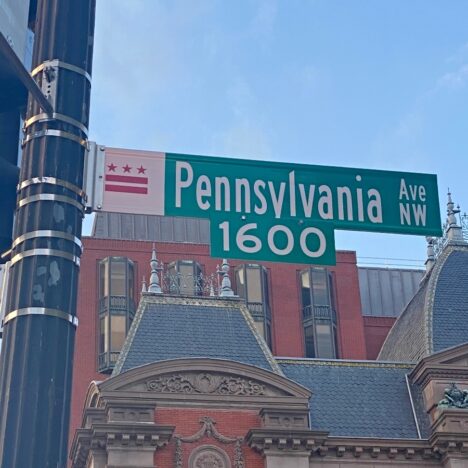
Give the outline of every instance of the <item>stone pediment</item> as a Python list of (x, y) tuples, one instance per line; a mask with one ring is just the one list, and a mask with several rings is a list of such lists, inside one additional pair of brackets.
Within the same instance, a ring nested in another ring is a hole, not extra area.
[(201, 359), (181, 359), (158, 362), (132, 369), (109, 379), (98, 386), (101, 392), (118, 392), (145, 394), (147, 398), (186, 396), (239, 397), (297, 397), (307, 400), (310, 396), (310, 391), (283, 376), (252, 366), (231, 361), (199, 358)]
[(146, 382), (146, 390), (150, 392), (161, 393), (205, 394), (218, 395), (235, 395), (256, 396), (267, 395), (271, 396), (278, 395), (284, 395), (284, 392), (280, 392), (275, 388), (265, 384), (257, 380), (248, 379), (227, 373), (215, 372), (184, 372), (186, 373), (169, 374), (157, 377)]
[(467, 343), (436, 353), (423, 359), (419, 362), (411, 373), (412, 380), (417, 383), (424, 384), (432, 378), (442, 378), (456, 380), (464, 380), (468, 379), (468, 342)]

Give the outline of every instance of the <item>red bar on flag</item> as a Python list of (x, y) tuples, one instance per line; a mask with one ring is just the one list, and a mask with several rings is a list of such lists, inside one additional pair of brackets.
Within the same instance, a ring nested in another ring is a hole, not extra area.
[[(115, 174), (116, 170), (120, 167), (112, 163), (107, 165), (108, 171), (109, 173), (105, 175), (105, 191), (135, 194), (148, 194), (148, 177), (128, 175)], [(128, 165), (122, 166), (120, 170), (123, 170), (124, 173), (131, 173), (133, 168)], [(142, 166), (136, 169), (139, 174), (144, 174), (147, 170)]]

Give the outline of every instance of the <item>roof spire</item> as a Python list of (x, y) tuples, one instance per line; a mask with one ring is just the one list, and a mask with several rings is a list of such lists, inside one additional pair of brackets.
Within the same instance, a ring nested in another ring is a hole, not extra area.
[(221, 287), (220, 291), (219, 296), (224, 297), (234, 297), (235, 295), (231, 287), (231, 283), (229, 275), (230, 266), (227, 259), (223, 259), (222, 267), (216, 271), (222, 278)]
[(159, 265), (159, 262), (157, 258), (156, 252), (155, 243), (153, 243), (152, 250), (152, 257), (150, 263), (151, 269), (150, 284), (148, 290), (148, 292), (159, 294), (162, 294), (162, 290), (160, 286), (159, 273), (162, 269)]
[(448, 241), (463, 242), (462, 228), (458, 223), (455, 215), (461, 211), (457, 208), (455, 208), (455, 204), (452, 200), (450, 189), (448, 189), (447, 197), (447, 221), (446, 234)]
[(147, 291), (147, 285), (145, 276), (143, 276), (142, 283), (142, 287), (141, 291), (142, 293), (146, 293)]
[(432, 268), (435, 262), (435, 258), (434, 245), (435, 239), (432, 237), (426, 237), (427, 245), (427, 258), (425, 262), (426, 270), (426, 272), (429, 272)]

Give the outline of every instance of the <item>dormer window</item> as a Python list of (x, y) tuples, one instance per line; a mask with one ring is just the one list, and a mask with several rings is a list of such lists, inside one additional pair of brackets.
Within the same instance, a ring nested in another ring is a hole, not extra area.
[(169, 294), (177, 294), (191, 296), (199, 296), (203, 294), (203, 280), (202, 267), (198, 262), (191, 260), (179, 260), (169, 264), (164, 279), (166, 285), (166, 289)]

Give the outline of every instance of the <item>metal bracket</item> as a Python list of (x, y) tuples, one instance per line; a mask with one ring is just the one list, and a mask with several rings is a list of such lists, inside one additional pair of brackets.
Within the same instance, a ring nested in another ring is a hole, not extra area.
[(80, 266), (80, 258), (77, 256), (70, 253), (54, 249), (40, 248), (24, 251), (14, 255), (10, 261), (11, 266), (25, 258), (35, 256), (53, 256), (65, 259), (71, 261), (78, 267)]
[(103, 204), (104, 184), (105, 162), (105, 146), (89, 141), (89, 149), (85, 153), (84, 175), (83, 179), (84, 189), (88, 196), (88, 199), (86, 203), (86, 212), (88, 213), (101, 210)]
[(3, 321), (3, 325), (7, 323), (7, 322), (20, 316), (33, 315), (46, 316), (58, 318), (66, 321), (76, 327), (78, 326), (78, 319), (77, 317), (57, 309), (46, 308), (38, 307), (27, 307), (29, 308), (18, 309), (10, 312), (4, 317)]
[(69, 70), (74, 72), (83, 76), (91, 83), (91, 75), (87, 71), (82, 68), (57, 59), (45, 61), (39, 65), (31, 72), (31, 76), (33, 77), (40, 72), (44, 70), (51, 69), (56, 69), (60, 68)]
[(9, 274), (10, 262), (6, 262), (6, 263), (0, 266), (0, 338), (2, 335), (2, 330), (3, 328), (2, 324), (6, 309), (6, 299), (9, 280)]
[(78, 209), (83, 213), (84, 211), (84, 205), (81, 203), (69, 197), (61, 195), (51, 194), (39, 194), (26, 197), (18, 201), (18, 206), (19, 208), (31, 203), (42, 201), (54, 201), (71, 205)]
[(48, 60), (39, 65), (31, 72), (31, 76), (34, 77), (40, 73), (42, 73), (41, 90), (48, 102), (50, 103), (54, 110), (56, 109), (57, 95), (57, 86), (60, 69), (64, 69), (75, 73), (85, 77), (91, 85), (91, 76), (87, 71), (75, 65), (64, 62), (57, 59)]
[(65, 188), (75, 193), (79, 196), (86, 201), (86, 192), (76, 185), (64, 180), (53, 177), (47, 176), (42, 177), (35, 177), (24, 181), (19, 184), (17, 188), (17, 192), (22, 190), (29, 186), (37, 184), (44, 184), (57, 185)]
[(18, 245), (28, 240), (38, 238), (57, 238), (66, 240), (72, 242), (82, 251), (83, 249), (82, 242), (76, 236), (61, 231), (49, 230), (38, 230), (26, 233), (18, 237), (13, 241), (12, 245), (12, 249)]
[(23, 148), (25, 144), (34, 139), (43, 137), (48, 136), (58, 137), (68, 139), (77, 143), (78, 143), (86, 149), (88, 149), (88, 141), (72, 133), (60, 130), (52, 129), (45, 129), (47, 130), (37, 131), (29, 134), (24, 137), (21, 144)]
[(41, 122), (57, 120), (66, 123), (75, 127), (82, 131), (84, 135), (88, 135), (88, 130), (86, 126), (77, 120), (71, 117), (67, 116), (63, 114), (53, 112), (52, 114), (42, 113), (33, 116), (24, 121), (23, 129), (25, 130), (31, 125), (37, 122)]

